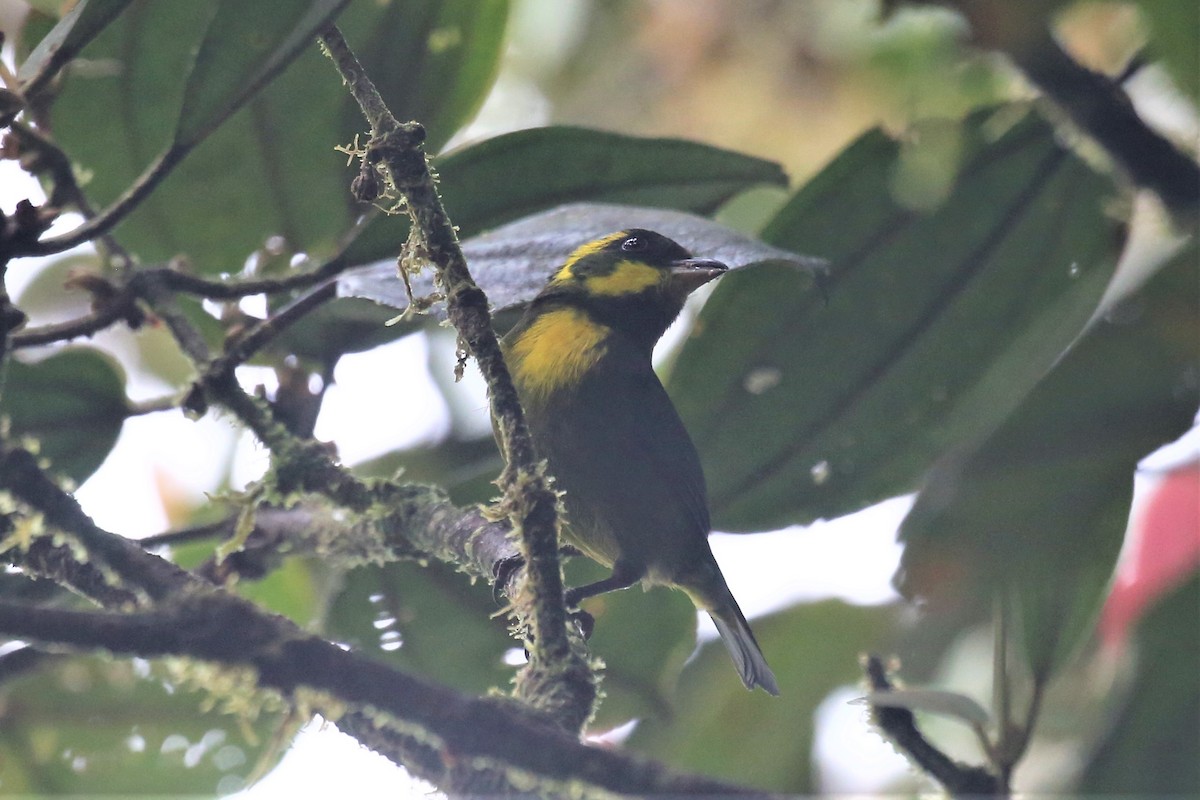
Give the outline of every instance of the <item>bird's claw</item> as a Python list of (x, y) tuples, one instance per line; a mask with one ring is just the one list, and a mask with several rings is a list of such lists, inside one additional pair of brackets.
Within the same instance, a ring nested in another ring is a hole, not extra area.
[(493, 601), (499, 606), (505, 604), (501, 596), (515, 572), (524, 567), (524, 559), (519, 556), (511, 556), (497, 561), (493, 566), (493, 578), (492, 591)]
[(589, 613), (580, 609), (576, 609), (569, 612), (569, 618), (576, 626), (580, 634), (585, 641), (590, 639), (595, 627), (595, 618)]

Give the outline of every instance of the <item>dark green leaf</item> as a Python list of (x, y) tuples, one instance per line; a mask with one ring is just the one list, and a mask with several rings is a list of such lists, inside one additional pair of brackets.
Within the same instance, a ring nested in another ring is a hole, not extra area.
[(453, 219), (469, 233), (489, 229), (509, 221), (578, 199), (689, 210), (708, 214), (748, 186), (764, 183), (786, 185), (786, 176), (776, 163), (695, 142), (673, 139), (650, 139), (580, 128), (550, 127), (514, 132), (450, 154), (439, 167), (447, 193), (447, 209)]
[[(381, 9), (372, 17), (357, 16), (358, 25), (344, 28), (348, 40), (392, 111), (400, 121), (413, 120), (421, 122), (427, 133), (426, 148), (433, 154), (440, 150), (459, 127), (470, 120), (483, 102), (499, 68), (510, 5), (510, 0), (408, 0), (402, 3), (375, 3)], [(360, 111), (347, 93), (343, 93), (344, 113), (355, 120), (359, 128), (365, 130)]]
[(672, 717), (643, 721), (631, 738), (631, 746), (682, 770), (699, 772), (774, 791), (808, 794), (818, 791), (811, 765), (815, 709), (833, 689), (858, 682), (858, 654), (880, 647), (887, 630), (894, 622), (894, 610), (883, 607), (857, 607), (831, 601), (798, 606), (751, 623), (778, 680), (782, 694), (777, 698), (744, 689), (724, 648), (718, 641), (706, 644), (683, 672)]
[[(165, 669), (139, 661), (116, 661), (99, 657), (47, 659), (39, 669), (0, 685), (0, 760), (6, 796), (94, 795), (102, 793), (116, 796), (225, 794), (240, 789), (272, 745), (272, 735), (283, 719), (277, 711), (264, 711), (254, 720), (208, 708), (209, 694), (178, 682), (181, 676), (202, 683), (213, 671), (197, 666), (169, 678)], [(239, 700), (249, 710), (249, 688)], [(256, 741), (246, 739), (249, 730)]]
[[(236, 273), (269, 236), (282, 236), (290, 250), (324, 257), (335, 251), (362, 211), (347, 191), (353, 172), (333, 147), (349, 143), (367, 126), (335, 70), (314, 44), (194, 151), (115, 232), (124, 244), (147, 262), (187, 254), (198, 271)], [(167, 147), (182, 116), (187, 139), (199, 135), (247, 89), (233, 84), (238, 71), (261, 80), (275, 64), (245, 61), (234, 71), (221, 59), (216, 91), (196, 109), (183, 110), (185, 86), (215, 7), (201, 3), (156, 3), (139, 0), (84, 51), (93, 69), (71, 71), (53, 108), (56, 137), (91, 176), (86, 190), (97, 205), (110, 203)], [(422, 1), (413, 3), (352, 3), (337, 21), (394, 113), (403, 119), (422, 114), (434, 115), (447, 129), (458, 126), (487, 91), (491, 73), (482, 63), (498, 56), (507, 4), (501, 0)], [(285, 36), (276, 54), (284, 51), (307, 20)]]
[[(435, 161), (448, 214), (464, 236), (472, 236), (511, 221), (572, 202), (587, 201), (670, 208), (708, 215), (737, 193), (759, 184), (786, 185), (786, 177), (777, 164), (708, 145), (673, 139), (649, 139), (572, 127), (556, 126), (509, 133), (457, 151)], [(346, 255), (351, 264), (364, 263), (395, 256), (405, 237), (406, 221), (395, 217), (381, 217), (372, 221)]]
[(1140, 293), (1115, 309), (1064, 357), (999, 429), (976, 450), (955, 453), (933, 471), (900, 532), (907, 545), (902, 564), (901, 584), (906, 593), (938, 597), (950, 603), (989, 597), (992, 588), (1005, 587), (1014, 593), (1023, 618), (1027, 654), (1036, 673), (1045, 674), (1063, 661), (1090, 630), (1123, 538), (1132, 494), (1133, 471), (1141, 458), (1190, 429), (1200, 401), (1200, 310), (1195, 301), (1197, 250), (1192, 246), (1160, 271)]
[[(464, 241), (462, 246), (474, 279), (485, 291), (495, 311), (522, 306), (540, 291), (550, 274), (580, 245), (623, 228), (640, 227), (655, 230), (678, 241), (697, 255), (722, 261), (733, 269), (771, 262), (810, 276), (822, 263), (764, 243), (709, 219), (675, 210), (597, 203), (575, 203), (536, 214)], [(366, 298), (398, 309), (407, 308), (407, 297), (392, 260), (349, 272), (339, 278), (338, 289), (341, 296)], [(432, 275), (426, 270), (411, 279), (415, 296), (427, 296), (434, 291)], [(439, 305), (432, 311), (439, 319), (444, 318), (445, 310)]]
[(124, 373), (113, 359), (100, 351), (85, 347), (72, 347), (35, 364), (26, 364), (16, 360), (9, 361), (0, 396), (0, 415), (9, 418), (12, 436), (28, 436), (39, 442), (41, 455), (50, 461), (52, 470), (80, 483), (99, 467), (115, 443), (127, 414)]
[(187, 147), (199, 142), (268, 82), (306, 47), (310, 45), (317, 32), (348, 4), (349, 0), (276, 0), (271, 3), (246, 3), (239, 0), (221, 0), (206, 31), (184, 89), (182, 108), (174, 138), (175, 145)]
[(1200, 576), (1194, 576), (1164, 598), (1141, 620), (1137, 630), (1137, 674), (1131, 689), (1105, 731), (1076, 788), (1080, 796), (1179, 797), (1200, 795), (1200, 761), (1195, 750), (1200, 739), (1200, 684), (1196, 668), (1200, 661), (1200, 626), (1196, 625), (1200, 599)]
[[(1122, 236), (1105, 211), (1112, 184), (1058, 144), (1052, 127), (1032, 114), (1010, 126), (1013, 108), (968, 118), (958, 135), (936, 137), (954, 144), (946, 155), (963, 165), (947, 188), (935, 182), (925, 198), (893, 184), (905, 149), (878, 130), (865, 134), (787, 204), (764, 233), (765, 241), (830, 259), (830, 275), (823, 295), (793, 270), (767, 266), (721, 279), (674, 368), (669, 388), (703, 458), (717, 529), (756, 530), (841, 514), (915, 488), (924, 470), (946, 449), (981, 437), (1001, 422), (1084, 326), (1109, 279)], [(899, 188), (907, 206), (894, 199)]]
[[(211, 3), (166, 4), (137, 0), (81, 52), (88, 67), (68, 69), (51, 111), (56, 140), (87, 173), (86, 190), (94, 203), (105, 204), (118, 196), (167, 145), (180, 111), (184, 78), (191, 66), (194, 50), (215, 9)], [(129, 244), (140, 247), (141, 226), (133, 222), (120, 229), (134, 235)]]
[(56, 72), (117, 17), (129, 4), (130, 0), (79, 0), (70, 10), (34, 48), (18, 70), (18, 79), (24, 83), (39, 75), (50, 75)]

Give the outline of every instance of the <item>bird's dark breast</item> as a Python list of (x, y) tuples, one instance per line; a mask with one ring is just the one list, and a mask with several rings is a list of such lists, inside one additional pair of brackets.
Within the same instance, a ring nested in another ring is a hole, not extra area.
[(608, 566), (620, 561), (655, 583), (694, 568), (709, 554), (706, 538), (710, 528), (703, 476), (696, 452), (671, 402), (647, 361), (611, 357), (600, 360), (573, 389), (554, 393), (540, 405), (526, 409), (539, 454), (546, 458), (559, 490), (564, 492), (568, 526), (566, 538), (594, 559)]

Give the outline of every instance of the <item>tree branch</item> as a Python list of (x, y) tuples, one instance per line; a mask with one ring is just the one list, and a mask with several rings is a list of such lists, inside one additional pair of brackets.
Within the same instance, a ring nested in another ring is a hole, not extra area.
[(964, 14), (979, 45), (1005, 52), (1041, 91), (1070, 118), (1076, 126), (1099, 144), (1135, 185), (1155, 192), (1184, 225), (1193, 226), (1200, 211), (1200, 166), (1142, 120), (1119, 82), (1082, 66), (1064, 51), (1051, 30), (1057, 4), (1031, 0), (920, 0), (921, 4), (949, 5)]
[(0, 445), (0, 489), (9, 491), (19, 501), (40, 512), (48, 525), (76, 536), (87, 552), (89, 559), (96, 557), (120, 579), (126, 587), (143, 592), (152, 600), (163, 600), (171, 596), (183, 585), (194, 578), (178, 567), (131, 545), (127, 540), (99, 528), (85, 513), (74, 498), (64, 491), (41, 471), (33, 454), (23, 449), (7, 449)]
[(225, 368), (242, 364), (293, 324), (299, 321), (306, 315), (325, 303), (336, 298), (336, 280), (329, 279), (320, 285), (305, 293), (256, 324), (229, 344), (220, 358), (225, 364)]
[[(999, 780), (987, 770), (962, 764), (952, 759), (931, 743), (918, 729), (913, 711), (906, 708), (870, 705), (871, 719), (878, 729), (922, 771), (940, 783), (952, 797), (1002, 796)], [(864, 656), (862, 667), (872, 691), (883, 692), (894, 688), (881, 658), (875, 655)]]
[(122, 319), (128, 319), (130, 314), (136, 310), (136, 301), (132, 294), (123, 294), (118, 298), (114, 298), (114, 302), (106, 303), (88, 315), (59, 323), (49, 324), (11, 334), (11, 347), (15, 350), (70, 340), (83, 336), (91, 336)]
[(1185, 155), (1163, 136), (1145, 124), (1120, 85), (1106, 76), (1081, 66), (1066, 53), (1047, 29), (1041, 29), (1042, 34), (1028, 47), (1012, 52), (1015, 62), (1075, 124), (1105, 149), (1135, 185), (1153, 191), (1173, 213), (1182, 218), (1194, 218), (1200, 210), (1200, 165)]
[(267, 615), (245, 600), (213, 590), (203, 593), (183, 592), (153, 611), (135, 613), (89, 612), (40, 607), (0, 600), (0, 632), (27, 640), (146, 657), (185, 656), (232, 666), (252, 666), (260, 685), (290, 695), (301, 686), (324, 692), (359, 709), (364, 717), (383, 727), (398, 721), (403, 729), (424, 731), (423, 741), (440, 757), (440, 771), (430, 758), (405, 762), (411, 767), (437, 770), (429, 779), (442, 780), (452, 764), (472, 764), (476, 769), (498, 764), (541, 779), (542, 792), (578, 791), (581, 784), (620, 794), (706, 794), (762, 796), (744, 788), (701, 777), (673, 774), (655, 763), (623, 753), (585, 746), (514, 703), (489, 698), (474, 698), (393, 669), (305, 633), (285, 618)]
[(83, 288), (93, 290), (94, 308), (92, 313), (79, 318), (14, 333), (11, 338), (12, 349), (32, 347), (92, 335), (122, 319), (135, 329), (143, 320), (136, 303), (149, 293), (158, 295), (161, 301), (168, 290), (219, 300), (234, 300), (257, 294), (273, 295), (322, 284), (314, 291), (302, 296), (257, 326), (237, 343), (238, 351), (231, 356), (232, 360), (241, 363), (313, 308), (335, 297), (337, 285), (331, 280), (349, 266), (338, 255), (316, 269), (274, 278), (218, 281), (191, 275), (171, 266), (142, 268), (129, 273), (123, 283), (116, 284), (99, 276), (77, 282)]
[(59, 236), (24, 243), (13, 248), (13, 255), (18, 257), (56, 254), (105, 235), (136, 209), (173, 170), (191, 150), (191, 145), (173, 144), (157, 157), (125, 192), (106, 208), (76, 228)]
[(363, 160), (363, 169), (355, 185), (361, 194), (374, 195), (377, 164), (384, 174), (391, 189), (400, 195), (413, 222), (406, 251), (425, 255), (435, 266), (447, 299), (448, 316), (471, 355), (475, 358), (488, 385), (492, 414), (509, 464), (501, 477), (507, 512), (521, 538), (529, 588), (528, 609), (533, 640), (527, 643), (531, 661), (518, 685), (518, 693), (528, 701), (555, 714), (567, 729), (578, 731), (590, 715), (595, 698), (595, 680), (584, 655), (575, 648), (567, 632), (562, 575), (558, 557), (558, 502), (535, 452), (517, 395), (493, 330), (485, 296), (472, 279), (454, 229), (441, 202), (422, 147), (425, 130), (415, 123), (400, 124), (393, 116), (337, 28), (331, 24), (319, 37), (371, 126), (372, 136)]

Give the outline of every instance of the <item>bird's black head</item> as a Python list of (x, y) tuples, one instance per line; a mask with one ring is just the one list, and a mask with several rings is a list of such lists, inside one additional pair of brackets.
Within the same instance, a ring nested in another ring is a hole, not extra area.
[(633, 228), (611, 234), (579, 247), (551, 278), (540, 297), (585, 308), (593, 318), (613, 328), (633, 334), (640, 340), (650, 338), (651, 346), (679, 313), (687, 296), (695, 289), (727, 271), (726, 265), (713, 260), (695, 258), (680, 244), (654, 231)]

